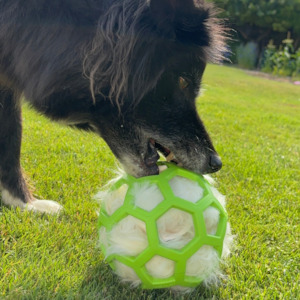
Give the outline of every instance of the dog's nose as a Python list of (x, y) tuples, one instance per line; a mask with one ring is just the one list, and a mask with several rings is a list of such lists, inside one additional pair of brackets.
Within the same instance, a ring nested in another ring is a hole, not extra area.
[(210, 163), (209, 163), (212, 170), (212, 172), (216, 172), (222, 168), (222, 162), (219, 156), (215, 154), (211, 155), (210, 159)]

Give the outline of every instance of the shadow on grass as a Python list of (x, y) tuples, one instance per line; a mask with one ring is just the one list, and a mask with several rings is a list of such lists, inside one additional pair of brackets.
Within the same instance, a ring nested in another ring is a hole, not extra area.
[(198, 300), (219, 299), (218, 294), (218, 289), (208, 289), (202, 286), (200, 286), (192, 292), (184, 295), (172, 293), (171, 291), (166, 289), (156, 290), (143, 290), (139, 288), (132, 288), (127, 284), (121, 283), (116, 275), (113, 273), (108, 265), (103, 262), (101, 264), (95, 267), (90, 267), (87, 271), (85, 279), (82, 282), (80, 286), (70, 288), (69, 290), (60, 289), (59, 287), (57, 291), (50, 291), (45, 286), (43, 287), (35, 286), (30, 289), (20, 286), (17, 288), (6, 297), (0, 299), (7, 300), (44, 300), (48, 299), (63, 300), (144, 300)]
[(210, 289), (200, 286), (192, 292), (187, 294), (176, 294), (167, 289), (155, 290), (143, 290), (140, 288), (131, 288), (129, 284), (121, 283), (119, 279), (112, 271), (106, 263), (102, 262), (99, 266), (88, 269), (87, 275), (80, 288), (80, 295), (78, 295), (74, 298), (81, 299), (107, 299), (116, 300), (129, 299), (150, 300), (163, 299), (165, 300), (178, 299), (200, 300), (216, 298), (218, 290)]

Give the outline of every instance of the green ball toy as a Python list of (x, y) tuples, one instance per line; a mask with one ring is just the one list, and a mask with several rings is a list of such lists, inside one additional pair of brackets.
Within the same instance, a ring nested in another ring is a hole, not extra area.
[[(100, 195), (102, 202), (99, 219), (100, 247), (107, 261), (111, 267), (123, 280), (146, 289), (171, 288), (175, 290), (188, 290), (199, 285), (202, 281), (214, 279), (219, 272), (219, 263), (223, 251), (228, 252), (228, 242), (224, 243), (230, 231), (227, 221), (228, 217), (224, 207), (216, 197), (221, 197), (221, 203), (225, 199), (213, 188), (203, 176), (181, 168), (171, 163), (165, 163), (160, 166), (165, 169), (159, 175), (136, 178), (126, 174), (114, 182), (109, 191)], [(225, 244), (226, 249), (222, 249)]]

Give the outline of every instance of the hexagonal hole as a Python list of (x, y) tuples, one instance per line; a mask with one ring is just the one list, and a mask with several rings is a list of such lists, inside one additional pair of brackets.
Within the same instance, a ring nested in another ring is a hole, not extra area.
[(175, 208), (171, 208), (162, 216), (157, 220), (157, 225), (159, 237), (161, 244), (168, 248), (177, 249), (181, 249), (186, 245), (194, 238), (195, 234), (194, 224), (192, 215), (184, 211)]
[(113, 226), (112, 230), (108, 234), (109, 246), (107, 250), (107, 255), (116, 254), (121, 255), (136, 256), (140, 254), (144, 250), (148, 247), (148, 242), (146, 230), (146, 226), (144, 222), (132, 216), (128, 216), (123, 219)]
[(155, 183), (146, 182), (144, 183), (135, 183), (131, 191), (131, 192), (134, 196), (136, 206), (144, 210), (149, 211), (153, 210), (156, 206), (164, 200), (164, 198), (158, 187)]
[(106, 194), (103, 201), (105, 209), (108, 215), (110, 216), (119, 208), (124, 204), (124, 200), (128, 189), (128, 185), (127, 184), (123, 184), (119, 189), (113, 191)]
[(146, 269), (151, 276), (157, 278), (163, 279), (164, 278), (168, 278), (174, 275), (175, 266), (175, 262), (174, 261), (164, 257), (157, 255), (156, 255), (145, 264)]
[(115, 273), (120, 277), (126, 282), (132, 282), (130, 283), (134, 286), (138, 286), (141, 282), (141, 281), (135, 271), (130, 267), (116, 260), (114, 261), (115, 269)]
[(220, 211), (216, 208), (211, 206), (207, 208), (203, 213), (205, 223), (206, 231), (208, 235), (216, 235), (217, 230), (218, 228), (220, 217)]
[(213, 274), (218, 269), (219, 263), (219, 259), (217, 251), (211, 246), (207, 245), (204, 245), (194, 254), (187, 260), (186, 267), (186, 276), (191, 276), (200, 278), (204, 279)]
[(193, 203), (195, 203), (202, 199), (204, 192), (203, 188), (195, 181), (193, 181), (184, 177), (178, 176), (174, 176), (169, 182), (170, 185), (173, 192), (175, 196)]

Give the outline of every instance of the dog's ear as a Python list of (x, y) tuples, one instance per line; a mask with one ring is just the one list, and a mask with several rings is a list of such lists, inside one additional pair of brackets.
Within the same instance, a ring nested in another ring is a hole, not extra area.
[(172, 21), (175, 17), (176, 12), (179, 11), (186, 12), (195, 8), (194, 1), (192, 0), (151, 0), (150, 5), (151, 11), (154, 17), (158, 22), (159, 23), (162, 21)]
[(151, 13), (160, 32), (164, 34), (167, 38), (179, 40), (181, 43), (192, 44), (199, 46), (208, 46), (210, 41), (208, 30), (206, 26), (206, 22), (210, 17), (210, 8), (212, 7), (199, 0), (195, 2), (193, 0), (151, 0), (150, 5)]
[[(181, 14), (177, 14), (175, 20), (175, 31), (177, 39), (181, 42), (186, 44), (190, 44), (198, 46), (209, 46), (210, 42), (210, 33), (208, 27), (208, 23), (211, 16), (210, 8), (205, 7), (200, 7), (185, 13)], [(213, 28), (209, 29), (213, 31)]]
[(164, 35), (169, 38), (175, 38), (175, 34), (173, 25), (175, 17), (176, 5), (176, 0), (151, 0), (150, 3), (150, 10), (156, 26), (159, 31)]

